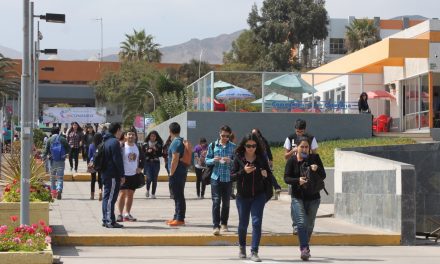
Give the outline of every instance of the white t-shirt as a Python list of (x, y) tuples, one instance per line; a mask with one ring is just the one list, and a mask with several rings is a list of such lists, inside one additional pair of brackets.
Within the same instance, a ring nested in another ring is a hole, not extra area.
[[(287, 137), (284, 144), (284, 148), (287, 150), (291, 150), (292, 143), (291, 142), (289, 138)], [(318, 144), (315, 137), (314, 136), (311, 144), (311, 150), (314, 150), (318, 148)]]
[(127, 142), (124, 145), (123, 152), (123, 156), (124, 170), (125, 176), (132, 176), (136, 174), (136, 169), (138, 168), (139, 160), (139, 150), (135, 143), (133, 146), (129, 146)]

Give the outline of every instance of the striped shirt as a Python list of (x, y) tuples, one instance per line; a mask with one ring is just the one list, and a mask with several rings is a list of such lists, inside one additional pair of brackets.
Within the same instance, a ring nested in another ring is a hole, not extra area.
[[(232, 162), (236, 153), (234, 153), (236, 146), (234, 143), (228, 141), (228, 142), (224, 147), (218, 140), (213, 143), (215, 144), (214, 151), (212, 151), (211, 143), (208, 148), (208, 153), (206, 159), (206, 165), (213, 165), (214, 163), (214, 168), (210, 179), (219, 180), (222, 182), (231, 182), (230, 173), (232, 166)], [(219, 161), (214, 161), (215, 156), (222, 157), (230, 157), (230, 163), (222, 163)]]

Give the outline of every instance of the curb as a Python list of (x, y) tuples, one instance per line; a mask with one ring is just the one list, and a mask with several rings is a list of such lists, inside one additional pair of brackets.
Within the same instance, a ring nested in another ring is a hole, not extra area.
[[(88, 234), (76, 234), (74, 235), (53, 235), (52, 238), (53, 245), (64, 246), (213, 246), (218, 245), (229, 246), (238, 245), (238, 235), (229, 235), (215, 236), (208, 234), (157, 234), (147, 235), (126, 234), (116, 235), (96, 234), (92, 235)], [(339, 234), (320, 233), (312, 235), (311, 244), (316, 245), (337, 246), (335, 245), (354, 246), (396, 246), (400, 245), (401, 236), (397, 234), (379, 234), (375, 235), (367, 234)], [(290, 234), (263, 234), (260, 245), (265, 246), (299, 246), (297, 237)], [(251, 241), (251, 236), (248, 234), (248, 241)]]
[[(80, 182), (84, 182), (91, 181), (91, 177), (90, 173), (76, 173), (74, 174), (65, 174), (64, 177), (64, 181), (67, 182), (75, 181)], [(168, 175), (159, 175), (158, 178), (158, 182), (168, 182)], [(196, 182), (196, 176), (191, 174), (187, 176), (187, 178), (186, 182)], [(46, 182), (50, 180), (50, 176), (46, 174), (45, 178)]]

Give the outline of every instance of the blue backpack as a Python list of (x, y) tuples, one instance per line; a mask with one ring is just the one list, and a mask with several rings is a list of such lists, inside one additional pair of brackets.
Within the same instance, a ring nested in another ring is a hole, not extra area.
[(60, 135), (58, 135), (52, 142), (50, 147), (51, 157), (53, 161), (64, 161), (65, 157), (65, 149), (60, 140)]

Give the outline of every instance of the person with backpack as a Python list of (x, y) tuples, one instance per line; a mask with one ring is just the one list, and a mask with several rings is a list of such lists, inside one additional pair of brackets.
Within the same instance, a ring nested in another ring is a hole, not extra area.
[(165, 222), (170, 226), (180, 226), (185, 225), (186, 206), (186, 202), (184, 194), (184, 190), (187, 176), (187, 168), (181, 160), (183, 158), (185, 150), (183, 139), (180, 135), (181, 128), (179, 124), (174, 122), (169, 125), (169, 130), (171, 139), (171, 143), (168, 150), (168, 167), (170, 171), (170, 181), (171, 187), (173, 191), (175, 204), (175, 212), (173, 218)]
[(252, 217), (252, 232), (251, 255), (251, 260), (255, 262), (261, 262), (258, 253), (262, 230), (263, 211), (267, 200), (265, 189), (265, 179), (271, 185), (270, 177), (273, 177), (269, 165), (265, 152), (259, 137), (256, 134), (250, 133), (243, 138), (237, 148), (231, 172), (231, 176), (237, 183), (237, 191), (236, 202), (239, 218), (238, 230), (239, 244), (239, 259), (246, 259), (246, 239), (250, 216)]
[(43, 159), (50, 159), (50, 177), (51, 191), (56, 190), (56, 198), (61, 201), (62, 197), (63, 185), (64, 178), (65, 160), (70, 150), (70, 147), (66, 139), (60, 135), (60, 127), (53, 127), (51, 132), (52, 136), (48, 139), (45, 150), (43, 154)]
[(151, 199), (156, 199), (156, 192), (158, 177), (160, 169), (160, 162), (159, 158), (162, 156), (162, 152), (163, 140), (159, 135), (157, 131), (153, 130), (148, 134), (142, 147), (142, 151), (145, 157), (144, 168), (144, 173), (147, 177), (146, 184), (146, 197), (149, 198), (150, 196), (150, 188), (151, 186)]
[[(71, 172), (74, 168), (76, 173), (78, 170), (78, 162), (79, 152), (82, 145), (83, 135), (82, 129), (77, 122), (72, 122), (71, 127), (67, 132), (67, 140), (70, 147), (69, 159), (70, 169)], [(73, 165), (73, 161), (75, 162)]]
[(228, 232), (228, 224), (230, 204), (230, 198), (232, 190), (232, 183), (230, 175), (232, 164), (235, 155), (234, 153), (236, 145), (229, 140), (232, 132), (231, 127), (225, 125), (220, 128), (219, 134), (220, 138), (209, 145), (206, 160), (207, 166), (214, 165), (211, 176), (211, 193), (213, 205), (212, 206), (213, 230), (213, 235), (220, 235), (220, 231), (224, 232)]
[[(316, 154), (318, 149), (318, 144), (316, 138), (312, 135), (306, 133), (306, 121), (302, 119), (297, 119), (295, 123), (295, 132), (287, 137), (284, 144), (285, 152), (284, 156), (286, 161), (291, 157), (296, 155), (298, 151), (298, 147), (299, 143), (298, 139), (303, 136), (308, 138), (311, 143), (310, 148), (311, 146), (311, 152)], [(297, 227), (295, 223), (295, 220), (293, 212), (293, 206), (291, 212), (292, 226), (293, 230), (293, 234), (297, 234)], [(289, 184), (289, 195), (291, 192), (291, 187)]]
[[(125, 174), (121, 147), (118, 140), (123, 132), (122, 131), (121, 123), (111, 123), (107, 132), (103, 137), (104, 142), (98, 147), (94, 163), (95, 167), (102, 172), (102, 178), (104, 190), (102, 205), (102, 210), (103, 214), (102, 225), (108, 228), (121, 228), (124, 226), (116, 222), (116, 218), (114, 212), (115, 203), (116, 203), (120, 187), (125, 182), (124, 173)], [(102, 163), (97, 167), (98, 163)]]
[(200, 138), (199, 143), (199, 144), (195, 146), (193, 151), (194, 153), (195, 166), (196, 180), (196, 187), (197, 197), (200, 199), (204, 199), (205, 189), (206, 189), (206, 185), (202, 180), (203, 171), (206, 167), (206, 163), (205, 161), (208, 149), (207, 141), (206, 138)]
[(102, 143), (103, 139), (103, 137), (101, 133), (97, 133), (95, 134), (94, 135), (93, 140), (89, 147), (87, 156), (88, 158), (87, 162), (88, 166), (89, 169), (90, 167), (91, 179), (91, 191), (90, 200), (94, 200), (95, 189), (96, 181), (98, 181), (99, 192), (98, 199), (100, 201), (102, 201), (102, 188), (103, 186), (101, 178), (101, 171), (97, 171), (94, 167), (93, 164), (94, 160), (94, 156), (98, 146)]
[(320, 203), (320, 190), (324, 189), (324, 180), (326, 176), (325, 170), (322, 162), (318, 154), (313, 154), (310, 148), (310, 139), (307, 137), (299, 137), (297, 140), (298, 143), (297, 148), (298, 150), (294, 156), (290, 157), (286, 164), (284, 176), (285, 183), (292, 185), (291, 202), (291, 208), (298, 231), (297, 230), (300, 244), (300, 256), (302, 260), (308, 260), (311, 256), (309, 243), (314, 227), (316, 216)]

